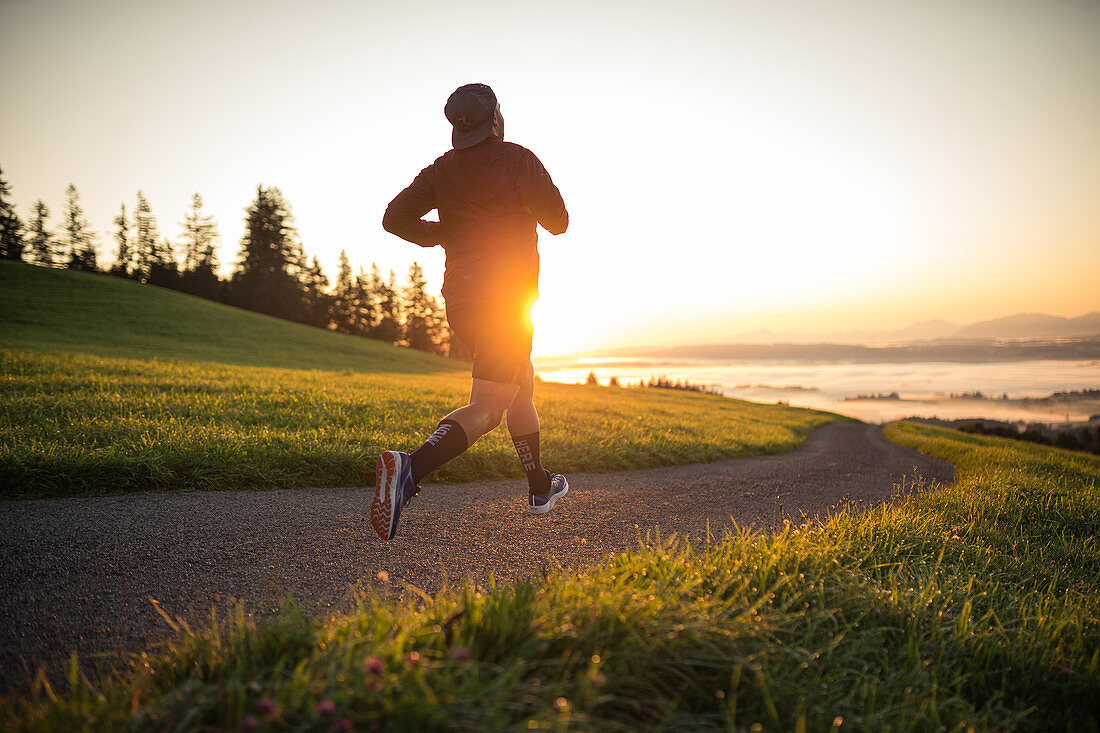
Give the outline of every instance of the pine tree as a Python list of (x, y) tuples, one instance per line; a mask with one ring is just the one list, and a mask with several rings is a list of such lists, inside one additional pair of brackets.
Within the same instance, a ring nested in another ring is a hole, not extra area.
[(143, 282), (163, 287), (179, 288), (179, 274), (173, 246), (169, 240), (160, 236), (158, 223), (149, 203), (140, 189), (137, 193), (137, 202), (133, 215), (133, 245), (135, 265), (133, 276)]
[(321, 266), (316, 256), (314, 256), (309, 267), (304, 271), (302, 280), (304, 287), (305, 323), (327, 329), (330, 325), (332, 314), (332, 296), (326, 292), (329, 286), (329, 280), (324, 274)]
[(159, 235), (157, 221), (141, 189), (137, 193), (137, 203), (133, 215), (133, 225), (134, 237), (133, 241), (135, 265), (134, 272), (134, 278), (147, 283), (154, 271), (160, 248), (158, 243)]
[(117, 247), (116, 252), (115, 263), (110, 270), (110, 274), (126, 278), (131, 277), (131, 272), (133, 256), (129, 238), (129, 224), (126, 214), (124, 202), (120, 207), (120, 213), (114, 218), (113, 222), (116, 227), (114, 237)]
[(346, 250), (341, 250), (339, 257), (339, 267), (333, 295), (331, 324), (333, 329), (341, 333), (350, 334), (356, 334), (354, 323), (357, 304), (356, 284), (352, 278), (352, 272)]
[(168, 237), (156, 241), (151, 260), (148, 283), (162, 287), (178, 289), (180, 285), (180, 278), (179, 269), (173, 246)]
[(206, 298), (215, 299), (220, 294), (221, 282), (216, 273), (217, 265), (216, 251), (219, 239), (216, 223), (212, 215), (204, 215), (202, 211), (203, 202), (200, 194), (194, 193), (191, 200), (191, 206), (181, 223), (183, 231), (183, 267), (181, 275), (181, 288), (187, 292)]
[(442, 356), (450, 356), (451, 346), (451, 341), (449, 325), (447, 319), (444, 305), (436, 297), (429, 296), (429, 313), (427, 318), (429, 339), (432, 345), (431, 351)]
[(349, 332), (360, 336), (371, 336), (380, 317), (377, 301), (376, 284), (382, 281), (376, 264), (372, 263), (372, 268), (370, 276), (361, 268), (353, 286), (350, 305)]
[(94, 232), (90, 229), (79, 201), (79, 196), (75, 185), (70, 183), (66, 190), (66, 207), (63, 214), (62, 231), (62, 246), (68, 254), (68, 268), (93, 272), (97, 270), (97, 258)]
[(246, 211), (246, 230), (241, 243), (241, 252), (231, 283), (230, 300), (234, 305), (289, 320), (304, 321), (307, 317), (303, 284), (300, 279), (304, 269), (304, 255), (289, 207), (278, 188), (259, 185), (257, 189), (256, 198)]
[(213, 271), (216, 266), (216, 249), (218, 238), (217, 226), (212, 215), (204, 215), (202, 211), (203, 202), (200, 193), (194, 193), (191, 200), (191, 206), (181, 223), (183, 230), (183, 264), (182, 268), (184, 272), (195, 272), (205, 267)]
[(33, 207), (33, 215), (28, 230), (27, 243), (30, 249), (32, 257), (35, 263), (46, 266), (53, 266), (55, 262), (55, 249), (54, 236), (47, 228), (46, 221), (49, 217), (49, 211), (44, 201), (38, 198)]
[(24, 251), (23, 228), (22, 222), (15, 211), (12, 203), (7, 200), (11, 193), (8, 184), (2, 179), (2, 169), (0, 169), (0, 259), (22, 260)]
[(396, 278), (391, 269), (388, 281), (383, 282), (380, 276), (374, 277), (378, 274), (374, 269), (371, 285), (376, 299), (378, 310), (378, 319), (371, 331), (371, 337), (393, 344), (400, 344), (403, 339), (402, 314), (401, 299), (397, 289)]
[(405, 338), (408, 346), (415, 349), (431, 352), (435, 350), (432, 321), (434, 315), (430, 296), (426, 293), (426, 283), (421, 266), (415, 260), (409, 269), (408, 282), (404, 292)]

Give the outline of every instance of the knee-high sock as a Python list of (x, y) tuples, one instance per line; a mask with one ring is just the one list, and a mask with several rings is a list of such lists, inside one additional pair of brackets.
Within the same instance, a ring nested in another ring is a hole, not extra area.
[(417, 484), (430, 473), (440, 466), (456, 457), (470, 447), (464, 430), (458, 422), (446, 418), (441, 421), (433, 434), (425, 441), (423, 445), (411, 454), (413, 479)]
[(524, 469), (529, 485), (529, 494), (545, 493), (549, 486), (550, 475), (543, 467), (540, 456), (540, 432), (536, 432), (521, 436), (513, 436), (512, 440)]

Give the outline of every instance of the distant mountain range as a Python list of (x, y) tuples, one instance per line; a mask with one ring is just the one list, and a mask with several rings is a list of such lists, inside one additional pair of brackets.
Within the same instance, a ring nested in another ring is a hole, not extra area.
[(727, 339), (727, 343), (748, 344), (808, 344), (812, 343), (849, 344), (907, 344), (924, 341), (943, 340), (978, 340), (1087, 338), (1100, 335), (1100, 312), (1092, 312), (1081, 317), (1069, 318), (1039, 314), (1019, 314), (960, 326), (939, 319), (920, 322), (903, 329), (892, 331), (878, 331), (863, 329), (854, 329), (824, 334), (800, 334), (763, 330), (733, 334)]
[(975, 323), (961, 329), (949, 338), (956, 339), (1042, 339), (1079, 338), (1100, 335), (1100, 312), (1094, 312), (1073, 319), (1039, 314), (1021, 314)]
[(1072, 339), (960, 340), (928, 340), (899, 345), (834, 344), (827, 343), (807, 344), (719, 344), (671, 347), (648, 347), (626, 348), (602, 352), (593, 356), (627, 356), (639, 359), (689, 359), (725, 361), (732, 360), (788, 362), (896, 363), (943, 362), (983, 363), (1045, 360), (1100, 361), (1100, 338)]
[(1100, 311), (1076, 318), (1067, 318), (1038, 314), (1021, 314), (959, 326), (940, 320), (918, 323), (904, 329), (888, 332), (857, 331), (839, 332), (822, 337), (761, 331), (737, 334), (725, 343), (672, 346), (627, 347), (591, 352), (587, 356), (606, 357), (635, 357), (641, 359), (675, 359), (889, 363), (945, 361), (950, 362), (983, 362), (1049, 360), (1100, 360)]

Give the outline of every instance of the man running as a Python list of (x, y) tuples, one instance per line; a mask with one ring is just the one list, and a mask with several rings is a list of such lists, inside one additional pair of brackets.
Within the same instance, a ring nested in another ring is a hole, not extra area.
[[(383, 540), (394, 537), (402, 509), (419, 491), (419, 484), (429, 473), (462, 453), (500, 423), (503, 415), (528, 480), (530, 513), (548, 513), (569, 488), (564, 476), (544, 470), (539, 454), (539, 419), (533, 403), (534, 372), (530, 359), (532, 328), (529, 312), (538, 294), (537, 222), (554, 235), (565, 232), (569, 218), (561, 196), (541, 162), (526, 148), (503, 140), (503, 121), (494, 91), (485, 84), (467, 84), (452, 92), (443, 110), (452, 127), (452, 149), (426, 168), (389, 204), (382, 222), (385, 230), (423, 247), (443, 246), (447, 254), (443, 291), (450, 328), (473, 356), (470, 403), (448, 414), (422, 446), (411, 454), (383, 450), (377, 461), (376, 490), (371, 507), (371, 525)], [(432, 209), (438, 209), (438, 223), (421, 219)]]

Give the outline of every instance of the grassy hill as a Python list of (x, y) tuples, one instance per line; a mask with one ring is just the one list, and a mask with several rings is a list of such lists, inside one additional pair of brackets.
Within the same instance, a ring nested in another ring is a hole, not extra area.
[[(6, 387), (0, 406), (0, 497), (46, 497), (176, 489), (243, 489), (372, 484), (374, 460), (380, 449), (415, 449), (443, 415), (466, 402), (469, 388), (468, 365), (372, 341), (295, 324), (117, 278), (0, 261), (0, 373)], [(666, 391), (544, 384), (535, 393), (543, 423), (543, 458), (557, 471), (607, 471), (706, 461), (791, 450), (815, 427), (840, 417), (802, 409), (760, 405), (712, 396)], [(435, 481), (522, 477), (508, 434), (502, 428), (483, 438), (473, 449), (432, 476)]]
[(126, 358), (215, 362), (229, 365), (374, 372), (420, 373), (468, 370), (467, 365), (408, 349), (398, 349), (377, 341), (330, 332), (219, 304), (208, 300), (115, 277), (39, 267), (18, 262), (0, 261), (0, 342), (6, 349), (26, 349), (41, 352), (72, 352)]

